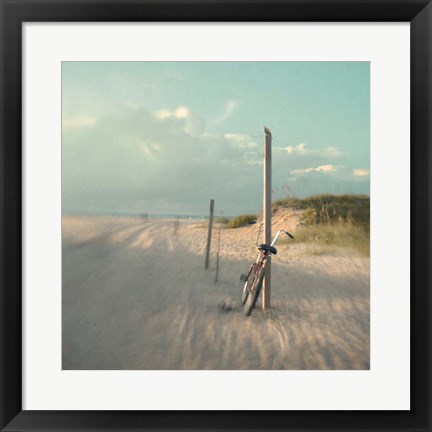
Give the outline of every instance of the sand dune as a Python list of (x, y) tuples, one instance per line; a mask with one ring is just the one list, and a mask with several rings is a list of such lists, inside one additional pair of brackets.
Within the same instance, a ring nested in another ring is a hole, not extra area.
[[(221, 231), (221, 244), (219, 281), (215, 283), (217, 228), (214, 233), (210, 270), (204, 270), (204, 253), (208, 231), (194, 222), (182, 221), (177, 229), (174, 220), (146, 220), (112, 217), (78, 217), (64, 216), (63, 221), (63, 292), (62, 301), (63, 369), (369, 369), (369, 258), (353, 256), (301, 256), (287, 243), (281, 243), (272, 266), (272, 309), (265, 313), (259, 308), (249, 317), (244, 316), (239, 300), (242, 284), (238, 276), (246, 272), (251, 260), (256, 257), (256, 226)], [(217, 308), (222, 300), (231, 310), (224, 312)]]

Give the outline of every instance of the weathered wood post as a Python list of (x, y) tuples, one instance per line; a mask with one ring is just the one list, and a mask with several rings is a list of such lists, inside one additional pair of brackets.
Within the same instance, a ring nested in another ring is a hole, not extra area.
[(220, 254), (220, 243), (221, 231), (221, 227), (219, 224), (218, 235), (218, 240), (217, 253), (216, 268), (215, 283), (219, 282), (218, 281), (219, 264)]
[(209, 265), (210, 251), (211, 242), (212, 230), (213, 221), (214, 205), (214, 199), (210, 199), (210, 212), (208, 228), (208, 234), (206, 251), (205, 264), (205, 269), (208, 269)]
[[(270, 130), (266, 127), (264, 127), (265, 136), (264, 149), (264, 183), (263, 206), (264, 237), (264, 244), (271, 244), (271, 223), (272, 213), (271, 184), (271, 151), (272, 135)], [(264, 310), (271, 308), (270, 307), (271, 291), (271, 258), (269, 255), (266, 265), (262, 297), (262, 306)]]

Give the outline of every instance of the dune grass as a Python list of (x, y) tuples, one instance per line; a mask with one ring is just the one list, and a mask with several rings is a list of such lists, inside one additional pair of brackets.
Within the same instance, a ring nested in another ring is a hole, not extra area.
[[(365, 256), (370, 256), (370, 198), (365, 195), (346, 194), (342, 195), (320, 194), (301, 199), (297, 198), (286, 198), (275, 201), (272, 205), (273, 214), (280, 209), (302, 210), (301, 222), (300, 226), (295, 232), (294, 244), (303, 245), (308, 254), (319, 255), (345, 253), (349, 251)], [(226, 228), (238, 228), (252, 223), (257, 220), (257, 215), (240, 215), (226, 222)]]
[(278, 200), (273, 203), (273, 208), (275, 212), (278, 208), (287, 208), (300, 210), (304, 210), (303, 221), (306, 225), (331, 224), (342, 224), (346, 223), (350, 225), (360, 226), (368, 229), (370, 224), (370, 198), (365, 195), (344, 194), (344, 195), (321, 194), (302, 199), (294, 198), (287, 198)]
[(230, 219), (226, 217), (220, 216), (222, 217), (217, 217), (215, 220), (216, 223), (221, 225), (222, 226), (226, 227), (230, 221)]
[(351, 226), (340, 224), (326, 225), (320, 224), (318, 225), (306, 225), (299, 228), (295, 233), (293, 244), (304, 244), (309, 254), (316, 255), (321, 255), (343, 253), (348, 250), (350, 250), (363, 256), (370, 256), (370, 242), (369, 231), (363, 227), (359, 226)]
[[(215, 226), (219, 226), (223, 229), (225, 229), (227, 228), (230, 221), (230, 219), (226, 217), (216, 217), (213, 221), (213, 227)], [(196, 227), (200, 228), (204, 228), (208, 229), (209, 221), (208, 219), (196, 225)]]
[(257, 216), (256, 215), (252, 215), (248, 214), (250, 215), (241, 215), (234, 218), (227, 223), (227, 228), (231, 229), (236, 228), (237, 228), (251, 224), (256, 222), (257, 218)]
[(294, 244), (303, 244), (310, 255), (319, 255), (339, 253), (349, 250), (364, 256), (370, 256), (370, 197), (363, 195), (342, 195), (320, 194), (303, 199), (289, 198), (279, 200), (273, 203), (273, 209), (286, 208), (303, 210), (301, 225), (295, 232)]
[[(295, 238), (292, 244), (303, 245), (308, 255), (344, 254), (350, 251), (363, 256), (370, 256), (370, 198), (365, 195), (346, 194), (342, 195), (320, 194), (301, 199), (297, 198), (286, 198), (275, 201), (272, 205), (273, 214), (280, 209), (302, 210), (301, 222), (294, 234)], [(249, 225), (256, 222), (259, 217), (253, 214), (244, 214), (233, 218), (219, 217), (214, 220), (219, 224), (224, 228), (233, 229)], [(208, 220), (200, 226), (208, 228)], [(281, 238), (282, 242), (287, 241)]]

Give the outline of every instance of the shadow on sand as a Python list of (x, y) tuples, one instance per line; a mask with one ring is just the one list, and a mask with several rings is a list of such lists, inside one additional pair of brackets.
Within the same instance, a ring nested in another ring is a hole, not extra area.
[[(214, 284), (214, 269), (204, 270), (204, 257), (201, 250), (185, 249), (186, 234), (173, 235), (173, 227), (168, 225), (164, 228), (147, 220), (126, 231), (118, 232), (108, 227), (89, 239), (72, 241), (70, 235), (63, 240), (62, 345), (62, 369), (164, 369), (217, 369), (222, 370), (255, 369), (369, 369), (369, 277), (354, 267), (334, 274), (331, 270), (332, 261), (315, 259), (309, 265), (307, 260), (282, 264), (273, 263), (272, 280), (272, 309), (265, 313), (258, 307), (249, 318), (244, 316), (239, 300), (241, 288), (240, 274), (247, 270), (248, 260), (222, 257), (218, 283)], [(217, 307), (222, 301), (228, 310), (222, 311)], [(340, 259), (337, 265), (344, 265)]]

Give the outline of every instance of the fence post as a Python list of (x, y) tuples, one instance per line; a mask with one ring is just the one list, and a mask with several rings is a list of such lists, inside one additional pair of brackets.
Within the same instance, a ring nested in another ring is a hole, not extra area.
[[(272, 136), (271, 132), (268, 128), (264, 127), (265, 134), (264, 151), (264, 182), (263, 205), (264, 236), (264, 244), (271, 244), (271, 228), (272, 210), (271, 187), (271, 150)], [(270, 308), (271, 292), (271, 256), (269, 256), (267, 260), (263, 287), (262, 300), (262, 308), (265, 310)]]
[(218, 281), (219, 264), (220, 254), (220, 241), (221, 231), (221, 227), (219, 224), (218, 235), (218, 240), (217, 253), (216, 268), (215, 283), (219, 282)]
[(214, 203), (214, 199), (210, 199), (210, 212), (208, 228), (208, 234), (206, 251), (205, 264), (205, 269), (208, 269), (209, 265), (210, 249), (211, 244), (212, 228), (213, 223)]

